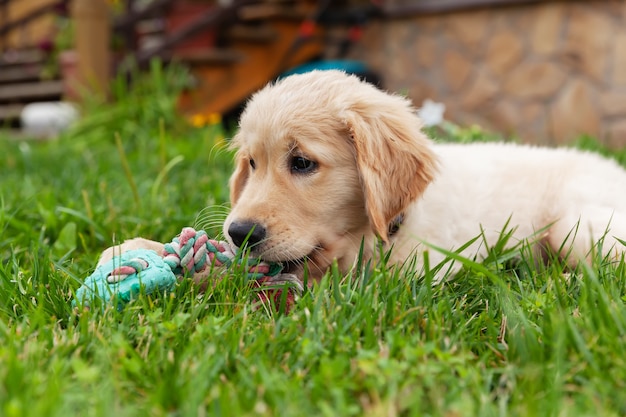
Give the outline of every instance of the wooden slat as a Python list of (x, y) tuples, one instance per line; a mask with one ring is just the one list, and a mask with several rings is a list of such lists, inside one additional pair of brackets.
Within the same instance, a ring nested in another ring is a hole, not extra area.
[(23, 108), (24, 108), (24, 105), (9, 104), (11, 105), (0, 105), (0, 120), (2, 121), (15, 120), (19, 118)]
[(308, 8), (299, 4), (292, 5), (270, 4), (258, 4), (243, 6), (238, 10), (237, 14), (240, 19), (244, 21), (255, 21), (276, 18), (302, 19), (308, 16)]
[(137, 54), (136, 59), (140, 66), (145, 66), (154, 56), (162, 56), (164, 51), (170, 50), (181, 42), (200, 32), (216, 28), (221, 24), (230, 23), (236, 20), (237, 10), (244, 5), (251, 4), (259, 0), (238, 0), (232, 5), (225, 7), (218, 7), (209, 10), (201, 14), (191, 22), (170, 34), (164, 37), (162, 43), (158, 47), (147, 50), (139, 51)]
[[(64, 8), (68, 0), (60, 0), (55, 2), (42, 5), (34, 9), (14, 20), (4, 23), (0, 28), (0, 36), (4, 36), (13, 30), (19, 29), (19, 28), (44, 15), (55, 12)], [(24, 5), (28, 2), (22, 0)]]
[(137, 36), (141, 37), (146, 36), (162, 35), (165, 33), (165, 29), (164, 25), (162, 21), (157, 19), (153, 19), (149, 20), (138, 22), (136, 28), (135, 28)]
[(6, 52), (0, 56), (0, 67), (4, 67), (18, 65), (24, 65), (41, 63), (44, 59), (44, 55), (42, 51), (38, 49), (24, 49), (22, 50), (18, 50)]
[(9, 102), (15, 102), (42, 99), (61, 96), (63, 92), (63, 81), (45, 81), (47, 82), (25, 83), (13, 84), (0, 86), (0, 101)]
[(204, 50), (200, 51), (176, 53), (173, 59), (190, 64), (224, 65), (235, 63), (245, 59), (245, 55), (235, 50), (225, 49), (214, 49), (210, 50)]
[(418, 1), (409, 1), (397, 2), (382, 6), (381, 10), (383, 17), (396, 18), (404, 18), (412, 15), (431, 14), (453, 12), (487, 7), (506, 6), (520, 5), (544, 2), (547, 0), (420, 0)]
[(40, 76), (42, 69), (41, 65), (37, 64), (30, 64), (28, 65), (16, 66), (12, 66), (4, 67), (0, 66), (0, 83), (8, 83), (29, 81), (38, 80)]
[(278, 35), (277, 32), (268, 25), (253, 26), (249, 25), (238, 24), (228, 28), (227, 36), (229, 40), (261, 43), (265, 43), (275, 41)]
[[(207, 114), (214, 113), (223, 114), (229, 111), (242, 102), (252, 93), (274, 78), (286, 69), (310, 60), (322, 52), (321, 41), (306, 43), (292, 51), (292, 42), (299, 30), (299, 26), (296, 22), (285, 20), (273, 21), (273, 27), (279, 35), (276, 42), (266, 45), (242, 42), (233, 46), (246, 55), (245, 60), (227, 67), (220, 67), (207, 65), (195, 67), (192, 71), (198, 80), (198, 85), (192, 90), (182, 95), (178, 106), (185, 114)], [(314, 39), (322, 39), (317, 35)]]
[(114, 20), (113, 25), (114, 31), (124, 30), (128, 27), (133, 27), (142, 20), (155, 17), (160, 15), (164, 9), (168, 7), (172, 2), (172, 0), (154, 0), (146, 6), (142, 8), (120, 16)]

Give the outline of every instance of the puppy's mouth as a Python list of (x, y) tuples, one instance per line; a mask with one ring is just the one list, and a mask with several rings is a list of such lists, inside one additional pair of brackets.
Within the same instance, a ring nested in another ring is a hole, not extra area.
[(308, 255), (301, 258), (292, 260), (282, 261), (280, 262), (283, 266), (281, 273), (289, 274), (290, 273), (295, 273), (302, 269), (305, 265), (309, 259), (309, 255)]
[(308, 254), (304, 256), (298, 258), (290, 259), (276, 259), (272, 260), (268, 259), (263, 259), (267, 262), (272, 262), (281, 264), (283, 268), (280, 273), (288, 274), (303, 275), (307, 265), (316, 265), (315, 259), (316, 253), (320, 251), (322, 247), (318, 245), (315, 249)]

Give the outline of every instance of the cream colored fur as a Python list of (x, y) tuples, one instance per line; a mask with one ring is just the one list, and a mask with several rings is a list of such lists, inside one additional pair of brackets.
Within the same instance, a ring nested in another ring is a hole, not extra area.
[[(351, 269), (357, 257), (363, 240), (366, 258), (376, 255), (376, 241), (383, 241), (386, 249), (392, 247), (391, 262), (400, 263), (417, 254), (418, 266), (423, 252), (428, 249), (432, 265), (445, 257), (428, 247), (425, 242), (447, 249), (457, 249), (483, 231), (488, 243), (494, 244), (507, 220), (515, 230), (512, 243), (529, 237), (557, 252), (567, 238), (565, 249), (572, 249), (571, 262), (582, 260), (588, 255), (594, 242), (606, 235), (603, 247), (606, 253), (620, 253), (624, 247), (614, 237), (626, 239), (626, 172), (615, 163), (594, 154), (567, 149), (553, 149), (505, 144), (435, 144), (421, 132), (421, 123), (409, 101), (402, 97), (385, 93), (339, 71), (324, 71), (292, 76), (266, 87), (252, 97), (241, 119), (239, 131), (232, 142), (236, 150), (236, 167), (230, 181), (232, 210), (223, 226), (226, 236), (232, 222), (252, 221), (266, 228), (265, 240), (252, 248), (252, 255), (271, 261), (305, 260), (312, 277), (319, 279), (335, 259), (343, 273)], [(289, 164), (297, 156), (317, 163), (316, 169), (305, 174), (293, 172)], [(485, 245), (480, 240), (462, 252), (466, 257), (485, 256)], [(404, 222), (397, 233), (388, 237), (388, 226), (400, 214), (404, 214)], [(117, 250), (160, 244), (143, 240), (131, 240)], [(290, 271), (303, 276), (303, 262)]]

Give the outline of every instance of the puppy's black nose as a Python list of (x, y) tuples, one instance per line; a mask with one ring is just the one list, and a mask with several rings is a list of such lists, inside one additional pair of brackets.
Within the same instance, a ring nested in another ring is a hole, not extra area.
[(243, 221), (241, 222), (235, 222), (231, 223), (228, 229), (228, 233), (235, 245), (240, 247), (245, 243), (251, 246), (258, 244), (266, 237), (266, 229), (261, 225), (252, 221)]

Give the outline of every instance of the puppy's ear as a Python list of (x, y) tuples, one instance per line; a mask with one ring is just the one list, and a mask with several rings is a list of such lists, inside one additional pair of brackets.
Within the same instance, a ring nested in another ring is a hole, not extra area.
[(355, 152), (357, 165), (365, 198), (367, 212), (373, 229), (382, 240), (387, 241), (389, 224), (424, 192), (436, 172), (437, 160), (431, 148), (431, 142), (421, 130), (422, 124), (410, 102), (404, 98), (383, 93), (377, 90), (376, 92), (355, 104), (343, 115)]
[(230, 199), (231, 207), (235, 205), (239, 198), (247, 181), (249, 173), (249, 163), (246, 158), (242, 157), (238, 152), (235, 156), (235, 169), (229, 180), (230, 195)]

